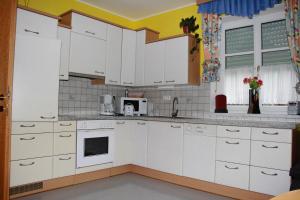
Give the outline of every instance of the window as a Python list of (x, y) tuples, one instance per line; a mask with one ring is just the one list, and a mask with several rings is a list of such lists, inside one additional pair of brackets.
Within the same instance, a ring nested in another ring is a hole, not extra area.
[(223, 69), (225, 69), (223, 82), (225, 86), (224, 91), (227, 97), (228, 104), (237, 105), (247, 105), (249, 96), (249, 86), (243, 84), (243, 78), (255, 75), (256, 68), (260, 65), (260, 78), (265, 82), (261, 90), (261, 103), (266, 106), (276, 106), (287, 105), (288, 101), (296, 100), (296, 93), (294, 89), (297, 79), (291, 64), (287, 38), (286, 27), (283, 10), (277, 12), (271, 12), (255, 17), (252, 19), (224, 20), (222, 38), (221, 61)]

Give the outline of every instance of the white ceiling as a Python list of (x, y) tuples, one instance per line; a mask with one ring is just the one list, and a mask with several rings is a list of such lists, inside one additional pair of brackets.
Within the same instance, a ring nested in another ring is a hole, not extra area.
[(188, 6), (194, 4), (195, 4), (196, 0), (78, 0), (81, 2), (100, 8), (123, 17), (127, 18), (131, 20), (138, 20), (161, 13), (176, 9), (182, 7)]

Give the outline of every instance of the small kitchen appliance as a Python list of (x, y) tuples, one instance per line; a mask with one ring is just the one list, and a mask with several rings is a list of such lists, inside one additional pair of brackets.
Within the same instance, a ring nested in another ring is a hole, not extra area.
[(300, 113), (300, 102), (298, 101), (291, 101), (289, 102), (288, 103), (288, 115), (299, 115)]
[(221, 94), (222, 95), (217, 95), (215, 98), (215, 113), (228, 113), (227, 106), (227, 100), (226, 96)]
[(115, 101), (115, 97), (110, 95), (103, 95), (101, 96), (100, 97), (100, 115), (113, 115), (115, 114), (114, 110), (115, 111), (114, 105)]
[(117, 113), (124, 115), (125, 115), (125, 111), (128, 111), (127, 115), (128, 114), (131, 108), (127, 107), (128, 108), (125, 108), (127, 104), (133, 106), (133, 115), (137, 116), (146, 115), (147, 115), (147, 99), (145, 98), (136, 98), (122, 97), (118, 100), (117, 107)]
[(133, 116), (134, 114), (134, 106), (132, 104), (128, 104), (124, 106), (124, 115), (127, 116)]

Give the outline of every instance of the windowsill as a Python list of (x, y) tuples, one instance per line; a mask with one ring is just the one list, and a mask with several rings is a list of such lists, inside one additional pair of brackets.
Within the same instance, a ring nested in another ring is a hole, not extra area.
[[(264, 115), (264, 114), (269, 115), (275, 115), (273, 114), (279, 115), (290, 116), (287, 113), (288, 106), (262, 106), (261, 104), (260, 108), (261, 114)], [(228, 112), (230, 113), (247, 114), (248, 109), (248, 105), (228, 105)]]

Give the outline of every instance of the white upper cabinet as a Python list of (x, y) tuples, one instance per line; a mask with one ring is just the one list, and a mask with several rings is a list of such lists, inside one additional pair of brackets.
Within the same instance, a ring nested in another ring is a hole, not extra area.
[(57, 26), (58, 20), (54, 18), (49, 17), (35, 13), (25, 10), (18, 8), (17, 11), (17, 23), (16, 32), (19, 34), (24, 34), (34, 36), (44, 37), (56, 39), (57, 37)]
[(188, 42), (189, 36), (184, 36), (186, 37), (181, 37), (173, 39), (167, 40), (166, 39), (165, 46), (165, 73), (164, 71), (165, 77), (165, 84), (187, 84), (188, 82), (189, 53), (189, 49)]
[(136, 31), (129, 30), (125, 29), (123, 29), (123, 33), (122, 52), (122, 61), (121, 80), (121, 84), (127, 86), (134, 86), (135, 80), (135, 73), (136, 45)]
[(146, 34), (146, 30), (142, 30), (137, 32), (136, 45), (136, 60), (135, 79), (135, 85), (138, 86), (143, 86), (145, 81), (144, 75), (145, 69), (145, 48)]
[(73, 32), (71, 32), (71, 38), (70, 57), (69, 72), (77, 74), (89, 75), (100, 76), (105, 76), (106, 54), (106, 41), (96, 38)]
[(150, 43), (146, 45), (145, 54), (145, 85), (149, 86), (154, 85), (160, 85), (164, 84), (164, 73), (165, 53), (165, 41), (162, 41), (158, 42)]
[(55, 121), (58, 117), (58, 101), (59, 79), (60, 51), (61, 43), (59, 40), (26, 35), (17, 34), (16, 39), (13, 87), (13, 104), (12, 117), (13, 121)]
[(108, 25), (107, 34), (107, 49), (106, 70), (106, 74), (105, 83), (107, 84), (116, 85), (120, 85), (121, 76), (122, 56), (122, 29), (118, 27), (110, 25)]
[(72, 31), (94, 37), (104, 40), (108, 39), (107, 38), (107, 24), (103, 22), (75, 13), (72, 13), (72, 22), (71, 27), (72, 25)]
[(67, 28), (59, 27), (58, 28), (58, 32), (57, 36), (60, 41), (61, 39), (61, 53), (60, 64), (59, 79), (62, 80), (68, 80), (69, 78), (69, 65), (70, 47), (70, 38), (71, 30)]

